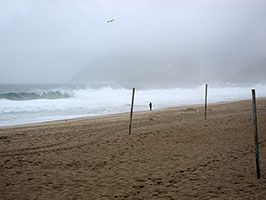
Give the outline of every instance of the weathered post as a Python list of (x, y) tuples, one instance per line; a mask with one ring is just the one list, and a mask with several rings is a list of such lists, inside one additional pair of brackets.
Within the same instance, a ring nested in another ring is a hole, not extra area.
[(135, 88), (133, 88), (132, 93), (132, 98), (131, 107), (130, 118), (129, 133), (130, 135), (131, 133), (132, 121), (133, 113), (134, 99), (135, 92)]
[(207, 118), (207, 92), (208, 84), (205, 84), (205, 121)]
[(260, 171), (259, 154), (258, 138), (258, 134), (257, 119), (256, 106), (256, 102), (255, 89), (252, 89), (253, 108), (253, 117), (254, 133), (255, 146), (256, 162), (257, 178), (258, 179), (260, 179), (261, 175), (260, 177)]

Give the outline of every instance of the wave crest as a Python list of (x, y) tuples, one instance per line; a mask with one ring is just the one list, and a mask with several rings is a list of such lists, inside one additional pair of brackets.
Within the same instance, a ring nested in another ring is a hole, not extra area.
[(63, 91), (36, 91), (32, 92), (23, 92), (15, 93), (11, 92), (9, 93), (0, 94), (0, 99), (4, 99), (18, 101), (28, 100), (43, 99), (59, 99), (68, 98), (72, 96), (73, 95), (69, 93), (71, 92)]

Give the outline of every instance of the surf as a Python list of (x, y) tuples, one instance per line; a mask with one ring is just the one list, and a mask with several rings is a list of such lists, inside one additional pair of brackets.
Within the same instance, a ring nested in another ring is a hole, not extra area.
[(68, 98), (72, 96), (69, 92), (63, 91), (36, 91), (34, 92), (12, 92), (0, 94), (0, 99), (3, 99), (17, 101), (33, 100), (40, 99), (59, 99)]

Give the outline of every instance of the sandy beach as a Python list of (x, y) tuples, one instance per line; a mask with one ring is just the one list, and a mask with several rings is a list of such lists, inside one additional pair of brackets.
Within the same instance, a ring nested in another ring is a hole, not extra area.
[(0, 128), (0, 199), (121, 199), (130, 199), (135, 200), (148, 199), (201, 199), (265, 199), (266, 191), (266, 98), (259, 98), (257, 102), (261, 179), (257, 181), (256, 174), (253, 122), (252, 104), (251, 100), (213, 104), (208, 106), (208, 118), (204, 121), (204, 114), (203, 105), (172, 108), (134, 113), (133, 117), (132, 134), (128, 136), (129, 113), (98, 117), (68, 120), (38, 124)]

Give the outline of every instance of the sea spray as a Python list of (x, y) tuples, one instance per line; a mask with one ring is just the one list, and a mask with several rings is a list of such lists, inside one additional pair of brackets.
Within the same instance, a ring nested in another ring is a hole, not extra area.
[[(107, 87), (92, 88), (87, 86), (85, 87), (76, 87), (70, 88), (65, 86), (61, 88), (58, 87), (49, 89), (40, 89), (34, 88), (27, 91), (6, 91), (0, 94), (16, 93), (21, 95), (33, 93), (36, 95), (44, 95), (39, 98), (22, 99), (20, 95), (20, 100), (9, 100), (6, 98), (0, 98), (0, 126), (22, 124), (55, 120), (88, 116), (93, 116), (110, 114), (115, 113), (128, 112), (130, 111), (131, 89)], [(192, 88), (179, 88), (143, 90), (136, 88), (134, 111), (145, 110), (149, 109), (148, 104), (152, 101), (154, 109), (176, 106), (180, 106), (198, 104), (204, 104), (204, 85)], [(234, 100), (246, 99), (250, 98), (250, 88), (256, 88), (258, 97), (266, 96), (266, 84), (256, 85), (233, 86), (227, 85), (224, 87), (213, 87), (210, 83), (208, 93), (208, 99), (209, 103), (216, 102)]]

